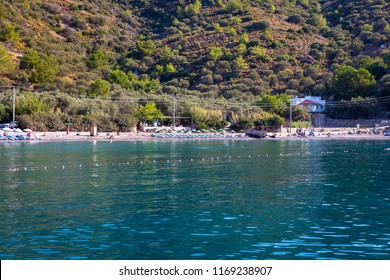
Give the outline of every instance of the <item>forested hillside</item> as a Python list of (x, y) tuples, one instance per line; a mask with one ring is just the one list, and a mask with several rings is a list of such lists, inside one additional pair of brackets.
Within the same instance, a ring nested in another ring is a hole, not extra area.
[[(23, 122), (29, 125), (44, 123), (42, 129), (57, 129), (66, 121), (75, 123), (81, 129), (92, 121), (107, 129), (128, 129), (140, 118), (144, 103), (153, 102), (164, 116), (172, 115), (174, 96), (177, 103), (177, 114), (192, 119), (205, 126), (223, 126), (222, 115), (234, 122), (243, 119), (269, 125), (279, 125), (288, 114), (288, 99), (295, 96), (315, 95), (339, 105), (329, 109), (328, 114), (334, 117), (374, 117), (389, 109), (390, 98), (390, 2), (383, 0), (350, 1), (266, 0), (192, 0), (164, 1), (160, 0), (52, 1), (1, 1), (0, 6), (0, 83), (4, 92), (0, 106), (0, 120), (10, 120), (10, 87), (13, 83), (18, 90), (17, 112)], [(309, 114), (296, 111), (293, 120), (309, 120)], [(53, 120), (50, 125), (47, 119)]]

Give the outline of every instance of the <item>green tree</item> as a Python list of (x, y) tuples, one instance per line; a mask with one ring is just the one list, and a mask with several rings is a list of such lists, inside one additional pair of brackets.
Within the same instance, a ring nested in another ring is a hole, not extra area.
[(167, 73), (171, 74), (176, 72), (176, 70), (173, 64), (172, 63), (169, 63), (166, 65), (166, 69)]
[(141, 121), (149, 121), (154, 122), (159, 120), (163, 118), (163, 113), (158, 109), (157, 108), (155, 103), (148, 103), (143, 106), (141, 105), (137, 112), (136, 113), (136, 117)]
[(3, 1), (0, 1), (0, 20), (1, 20), (6, 16), (7, 12), (7, 8), (5, 6)]
[(333, 93), (335, 98), (339, 100), (341, 99), (348, 100), (354, 97), (358, 97), (360, 96), (365, 97), (373, 95), (375, 88), (376, 84), (375, 77), (369, 72), (363, 68), (356, 69), (350, 66), (342, 65), (337, 68), (331, 81)]
[(264, 110), (270, 112), (276, 112), (280, 105), (280, 103), (276, 96), (272, 96), (267, 94), (259, 98), (256, 102), (256, 104), (262, 108)]
[(0, 75), (10, 74), (13, 70), (14, 69), (14, 65), (12, 57), (5, 48), (3, 44), (1, 42), (0, 44)]
[(50, 54), (40, 54), (33, 50), (28, 50), (21, 59), (20, 64), (20, 69), (25, 70), (28, 75), (30, 82), (40, 84), (53, 82), (56, 77), (59, 73), (59, 65), (57, 60), (54, 55)]
[(247, 33), (243, 33), (240, 37), (240, 43), (247, 44), (250, 42), (250, 39)]
[(239, 55), (244, 55), (247, 50), (247, 48), (245, 44), (244, 43), (240, 43), (237, 48), (237, 51)]
[(212, 46), (210, 50), (208, 56), (210, 57), (208, 58), (214, 61), (217, 61), (223, 56), (223, 52), (221, 48), (216, 46)]
[(243, 71), (249, 69), (249, 66), (245, 60), (242, 56), (238, 56), (234, 61), (233, 64), (233, 68), (235, 72), (236, 75), (241, 75)]
[(374, 75), (377, 80), (379, 79), (386, 74), (388, 69), (388, 65), (384, 62), (382, 58), (377, 58), (375, 59), (368, 56), (360, 60), (358, 66), (366, 69), (373, 75)]
[(235, 26), (239, 25), (242, 21), (242, 19), (241, 18), (236, 16), (231, 16), (233, 17), (230, 17), (228, 21), (229, 21), (230, 25)]
[(32, 74), (31, 79), (32, 82), (40, 84), (53, 82), (56, 77), (59, 73), (59, 65), (57, 60), (54, 55), (50, 54), (43, 54), (39, 62), (36, 66)]
[(163, 46), (160, 52), (160, 57), (162, 61), (167, 62), (177, 53), (171, 49), (171, 48), (167, 46)]
[(237, 35), (237, 31), (236, 28), (232, 27), (230, 27), (227, 32), (228, 32), (228, 34), (233, 36)]
[(0, 104), (0, 120), (1, 122), (5, 122), (8, 121), (10, 113), (9, 115), (10, 108), (9, 107), (4, 105), (5, 104)]
[(198, 15), (200, 13), (202, 6), (202, 4), (200, 0), (196, 0), (194, 3), (186, 5), (184, 9), (184, 11), (188, 17), (189, 16)]
[(227, 9), (230, 11), (238, 10), (243, 9), (246, 5), (246, 1), (240, 0), (229, 0), (227, 4)]
[(1, 41), (12, 42), (16, 42), (20, 41), (20, 39), (19, 35), (16, 31), (14, 26), (10, 23), (6, 22), (8, 23), (1, 24), (0, 27), (0, 39)]
[(20, 69), (31, 70), (32, 70), (38, 65), (40, 61), (40, 58), (39, 53), (33, 50), (27, 50), (20, 60)]
[(309, 1), (307, 0), (297, 0), (297, 3), (301, 5), (306, 8), (309, 6)]
[(100, 78), (99, 78), (92, 82), (89, 89), (87, 93), (89, 97), (90, 96), (108, 96), (110, 92), (110, 83)]
[(109, 80), (111, 83), (115, 83), (120, 85), (122, 88), (127, 89), (133, 89), (132, 84), (127, 74), (121, 70), (120, 69), (116, 69), (111, 72)]
[(154, 92), (160, 88), (160, 84), (159, 79), (151, 79), (148, 75), (144, 74), (145, 75), (142, 75), (141, 79), (139, 79), (137, 83), (138, 89), (140, 89), (144, 91), (145, 92)]
[(93, 69), (97, 69), (99, 70), (104, 68), (108, 66), (109, 64), (109, 59), (108, 54), (104, 51), (100, 49), (93, 51), (87, 58), (87, 61), (86, 61), (88, 68)]
[[(385, 75), (380, 79), (379, 84), (379, 91), (381, 96), (390, 96), (390, 74), (386, 75)], [(390, 105), (389, 106), (390, 108)]]
[(140, 36), (139, 40), (137, 41), (136, 46), (137, 51), (143, 55), (144, 56), (148, 56), (152, 55), (155, 52), (156, 46), (155, 42), (152, 40), (144, 40), (144, 36)]
[(327, 27), (327, 22), (325, 18), (322, 15), (318, 14), (314, 14), (309, 20), (308, 22), (312, 25), (319, 28), (323, 28)]
[(266, 49), (260, 46), (255, 46), (250, 50), (251, 54), (253, 54), (256, 58), (256, 59), (260, 60), (264, 62), (271, 62), (272, 60), (272, 58), (266, 53)]
[(213, 26), (215, 32), (216, 31), (217, 33), (221, 33), (223, 30), (219, 23), (215, 23)]
[(49, 103), (42, 98), (41, 99), (38, 95), (31, 93), (27, 93), (27, 94), (18, 99), (15, 110), (17, 115), (25, 115), (23, 114), (31, 115), (44, 112), (47, 113), (52, 112), (53, 110), (52, 104)]
[(164, 66), (160, 65), (156, 65), (155, 68), (154, 72), (152, 72), (156, 75), (162, 75), (164, 71)]
[(373, 25), (371, 24), (363, 24), (362, 28), (361, 26), (362, 31), (367, 31), (372, 32), (373, 30)]

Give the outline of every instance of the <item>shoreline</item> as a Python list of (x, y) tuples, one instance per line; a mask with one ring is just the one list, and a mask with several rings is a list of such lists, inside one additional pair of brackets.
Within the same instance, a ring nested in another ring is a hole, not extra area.
[(349, 134), (345, 129), (341, 130), (331, 129), (322, 133), (316, 132), (316, 136), (308, 136), (304, 137), (298, 136), (294, 133), (281, 132), (275, 133), (269, 133), (269, 135), (275, 135), (275, 137), (268, 136), (265, 138), (252, 138), (247, 136), (243, 133), (233, 133), (229, 132), (221, 133), (202, 133), (184, 134), (178, 133), (162, 134), (158, 134), (150, 132), (142, 132), (138, 133), (134, 132), (123, 132), (118, 135), (115, 133), (99, 133), (95, 136), (90, 136), (88, 132), (70, 132), (68, 136), (66, 132), (37, 132), (36, 134), (39, 139), (29, 140), (0, 140), (1, 143), (45, 142), (91, 142), (95, 141), (104, 142), (125, 142), (148, 141), (154, 141), (158, 142), (173, 141), (214, 140), (223, 140), (240, 141), (244, 140), (249, 141), (276, 140), (315, 140), (319, 139), (356, 140), (390, 140), (390, 137), (379, 134)]

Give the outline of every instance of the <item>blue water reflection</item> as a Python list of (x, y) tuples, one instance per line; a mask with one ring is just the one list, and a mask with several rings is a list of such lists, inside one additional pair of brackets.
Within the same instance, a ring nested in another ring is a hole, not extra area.
[(0, 195), (0, 259), (269, 259), (390, 259), (390, 178), (388, 141), (343, 141), (339, 140), (297, 141), (214, 141), (181, 142), (51, 143), (0, 145), (1, 190)]

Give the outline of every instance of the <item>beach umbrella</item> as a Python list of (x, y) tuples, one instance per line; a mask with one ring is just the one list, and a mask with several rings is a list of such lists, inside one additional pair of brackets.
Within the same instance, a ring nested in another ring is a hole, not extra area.
[(14, 136), (15, 134), (16, 133), (22, 133), (23, 131), (19, 128), (15, 128), (11, 130), (14, 132)]
[(15, 129), (12, 129), (14, 137), (16, 133), (19, 133), (24, 132), (22, 130), (18, 128), (13, 128)]
[(32, 132), (32, 130), (27, 128), (22, 131), (26, 132)]
[(6, 127), (2, 129), (2, 130), (6, 132), (10, 132), (13, 130), (11, 128), (7, 127)]

